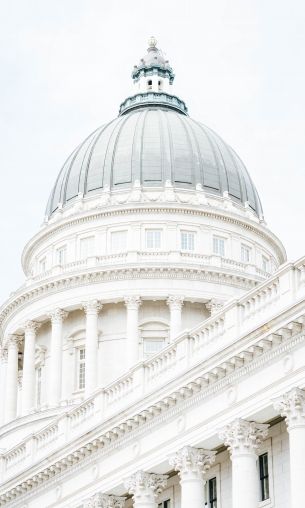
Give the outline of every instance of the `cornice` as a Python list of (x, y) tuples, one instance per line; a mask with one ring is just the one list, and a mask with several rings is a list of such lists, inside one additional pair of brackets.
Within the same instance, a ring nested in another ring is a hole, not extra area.
[(219, 273), (219, 268), (205, 267), (191, 267), (175, 265), (171, 267), (158, 265), (154, 267), (132, 265), (130, 266), (93, 269), (80, 272), (69, 272), (59, 277), (53, 277), (31, 287), (21, 288), (19, 294), (15, 295), (0, 308), (0, 326), (3, 326), (8, 318), (14, 316), (16, 312), (20, 310), (30, 303), (40, 300), (42, 297), (83, 286), (118, 280), (153, 279), (167, 279), (194, 280), (212, 282), (217, 284), (228, 285), (248, 290), (254, 288), (259, 282), (252, 279), (252, 276), (245, 274), (231, 273), (224, 270)]
[[(177, 388), (157, 402), (147, 407), (131, 417), (125, 416), (125, 420), (99, 435), (99, 429), (95, 429), (91, 432), (97, 434), (90, 437), (90, 433), (86, 433), (88, 441), (75, 450), (66, 452), (66, 456), (59, 459), (53, 458), (54, 462), (38, 473), (32, 474), (31, 478), (26, 478), (18, 485), (0, 494), (0, 506), (4, 506), (20, 496), (25, 497), (29, 491), (36, 492), (45, 488), (55, 479), (58, 481), (87, 463), (101, 454), (107, 453), (115, 447), (124, 445), (127, 437), (129, 441), (134, 430), (140, 427), (142, 431), (146, 430), (175, 414), (177, 414), (206, 397), (219, 391), (266, 364), (286, 352), (290, 351), (305, 340), (304, 331), (288, 337), (280, 334), (283, 329), (283, 324), (276, 333), (272, 333), (264, 338), (257, 337), (258, 346), (252, 345), (242, 349), (240, 353), (235, 352), (231, 359), (227, 359), (225, 364), (229, 365), (233, 360), (234, 368), (233, 373), (230, 368), (226, 371), (223, 363), (198, 377)], [(234, 362), (235, 358), (246, 353), (248, 359), (240, 366)], [(282, 337), (282, 342), (277, 341), (279, 336)], [(71, 442), (66, 447), (71, 449)], [(295, 321), (284, 324), (288, 326)], [(273, 342), (275, 334), (277, 339)]]
[(102, 218), (120, 216), (146, 214), (151, 214), (172, 213), (198, 216), (216, 219), (229, 223), (237, 225), (248, 231), (253, 232), (268, 242), (272, 242), (276, 250), (278, 256), (281, 262), (285, 262), (286, 258), (285, 250), (281, 242), (271, 231), (257, 223), (239, 215), (226, 210), (225, 212), (216, 209), (199, 207), (195, 205), (188, 205), (167, 204), (157, 203), (159, 204), (150, 203), (149, 205), (140, 203), (136, 205), (113, 206), (102, 210), (92, 210), (81, 213), (77, 216), (69, 217), (63, 219), (55, 223), (46, 226), (31, 239), (29, 241), (24, 248), (22, 255), (22, 265), (25, 271), (26, 258), (32, 254), (34, 248), (42, 242), (62, 231), (68, 230), (75, 226), (89, 222), (96, 221)]

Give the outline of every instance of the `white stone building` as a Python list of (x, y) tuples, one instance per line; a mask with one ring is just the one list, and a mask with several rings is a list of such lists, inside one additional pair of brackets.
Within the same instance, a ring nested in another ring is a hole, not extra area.
[(43, 228), (25, 245), (22, 260), (26, 281), (0, 308), (1, 350), (0, 506), (26, 508), (134, 507), (139, 508), (301, 508), (305, 506), (305, 258), (288, 264), (282, 243), (265, 225), (258, 193), (243, 163), (232, 149), (210, 129), (189, 117), (184, 103), (172, 93), (174, 73), (151, 38), (147, 53), (133, 71), (134, 95), (123, 101), (118, 118), (94, 131), (67, 159), (51, 193)]

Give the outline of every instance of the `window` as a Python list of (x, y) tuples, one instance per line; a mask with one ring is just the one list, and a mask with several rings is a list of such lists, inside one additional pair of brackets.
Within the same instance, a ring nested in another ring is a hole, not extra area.
[(41, 378), (42, 370), (40, 366), (36, 371), (36, 403), (38, 407), (41, 405)]
[(78, 350), (78, 384), (77, 382), (78, 388), (79, 390), (83, 390), (85, 387), (85, 349), (83, 348)]
[(205, 506), (208, 508), (217, 508), (217, 481), (216, 477), (213, 477), (208, 480), (205, 485)]
[(43, 258), (39, 261), (39, 273), (44, 273), (46, 270), (46, 259), (45, 257)]
[(146, 230), (145, 237), (145, 245), (147, 249), (159, 249), (161, 246), (161, 230), (159, 229), (148, 229), (150, 230)]
[(221, 237), (215, 236), (213, 238), (213, 253), (218, 255), (223, 256), (225, 255), (225, 239)]
[(143, 344), (144, 342), (144, 355), (148, 355), (147, 356), (155, 354), (163, 349), (164, 345), (164, 340), (162, 339), (149, 339), (145, 338)]
[(268, 453), (265, 453), (259, 456), (259, 471), (260, 477), (261, 497), (261, 501), (263, 501), (269, 499), (270, 495), (269, 494), (269, 479), (268, 458)]
[(195, 251), (194, 250), (195, 238), (195, 234), (194, 232), (186, 231), (181, 231), (181, 250)]
[(268, 272), (269, 270), (269, 260), (266, 256), (262, 256), (262, 267), (263, 271)]
[(127, 231), (117, 231), (111, 233), (111, 252), (116, 253), (125, 251), (127, 247)]
[(82, 238), (80, 241), (80, 255), (81, 259), (85, 259), (93, 254), (94, 238), (93, 236), (89, 236), (91, 237)]
[(158, 508), (171, 508), (170, 501), (170, 499), (164, 501), (163, 502), (158, 504)]
[(58, 248), (56, 252), (57, 262), (60, 265), (64, 265), (66, 262), (66, 246), (65, 246)]
[(249, 263), (250, 262), (251, 248), (246, 245), (241, 244), (241, 261), (245, 263)]
[(148, 86), (148, 90), (152, 89), (152, 80), (148, 80), (147, 84)]

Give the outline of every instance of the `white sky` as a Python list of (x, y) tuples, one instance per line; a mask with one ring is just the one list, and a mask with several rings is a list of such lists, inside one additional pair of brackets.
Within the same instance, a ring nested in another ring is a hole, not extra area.
[(26, 242), (38, 229), (42, 221), (49, 193), (63, 162), (76, 145), (98, 126), (117, 116), (119, 104), (131, 92), (131, 69), (146, 52), (148, 36), (155, 35), (160, 48), (165, 52), (176, 74), (175, 91), (187, 104), (191, 116), (213, 128), (234, 148), (244, 161), (259, 191), (269, 227), (281, 238), (288, 252), (288, 259), (295, 260), (305, 254), (304, 228), (305, 192), (305, 64), (305, 4), (303, 0), (156, 0), (149, 2), (141, 0), (1, 0), (0, 5), (0, 63), (1, 67), (0, 94), (1, 105), (0, 126), (0, 169), (1, 173), (0, 226), (1, 237), (0, 262), (0, 303), (24, 281), (19, 258)]

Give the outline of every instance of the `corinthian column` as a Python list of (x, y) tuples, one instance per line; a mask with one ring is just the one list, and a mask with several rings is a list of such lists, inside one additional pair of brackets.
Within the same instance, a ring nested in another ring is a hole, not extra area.
[(24, 347), (23, 370), (23, 377), (22, 400), (22, 411), (23, 415), (27, 414), (34, 408), (35, 404), (35, 348), (36, 332), (40, 325), (40, 324), (34, 321), (27, 321), (24, 327)]
[(182, 310), (184, 298), (181, 296), (169, 296), (167, 300), (168, 305), (170, 310), (170, 341), (172, 342), (181, 332), (182, 314)]
[(304, 505), (305, 493), (305, 391), (298, 388), (294, 388), (275, 401), (275, 407), (286, 420), (287, 427), (289, 432), (290, 474), (291, 495), (290, 504), (290, 508), (299, 508)]
[(116, 496), (103, 494), (101, 493), (97, 493), (89, 499), (87, 499), (84, 503), (84, 508), (124, 508), (125, 504), (125, 497)]
[(5, 404), (5, 422), (8, 422), (16, 418), (17, 408), (18, 379), (18, 346), (20, 342), (21, 337), (15, 335), (11, 335), (8, 340), (7, 348), (8, 348), (7, 374), (6, 379)]
[[(1, 348), (0, 351), (0, 381), (1, 393), (5, 393), (6, 389), (7, 366), (8, 353), (6, 348)], [(5, 399), (4, 397), (0, 397), (0, 424), (1, 426), (4, 422), (5, 418)]]
[(141, 304), (141, 300), (139, 296), (129, 296), (125, 298), (125, 303), (127, 311), (127, 324), (126, 328), (127, 342), (127, 357), (128, 367), (132, 367), (139, 359), (139, 337), (138, 318), (139, 308)]
[(51, 334), (50, 355), (50, 362), (48, 380), (48, 406), (55, 407), (59, 405), (61, 399), (62, 381), (62, 349), (63, 335), (62, 330), (63, 320), (68, 316), (67, 312), (59, 308), (57, 308), (50, 312), (48, 316), (51, 321), (52, 330)]
[(97, 367), (98, 345), (98, 314), (102, 307), (101, 303), (97, 300), (83, 302), (83, 306), (86, 316), (86, 325), (85, 364), (85, 393), (88, 397), (97, 387)]
[(167, 475), (162, 475), (147, 473), (143, 471), (138, 471), (125, 481), (125, 486), (128, 490), (129, 493), (133, 495), (134, 504), (134, 508), (157, 508), (157, 504), (156, 499), (159, 493), (166, 487), (167, 481)]
[(179, 472), (181, 488), (181, 508), (203, 508), (205, 504), (204, 493), (204, 483), (203, 476), (205, 472), (215, 460), (215, 452), (198, 448), (194, 448), (189, 446), (185, 446), (172, 456), (169, 459), (169, 463)]
[(262, 440), (267, 436), (268, 429), (268, 425), (255, 423), (240, 419), (238, 419), (226, 426), (219, 436), (229, 448), (231, 454), (232, 468), (232, 508), (257, 508), (259, 501), (259, 484), (256, 465), (257, 459), (257, 449)]

